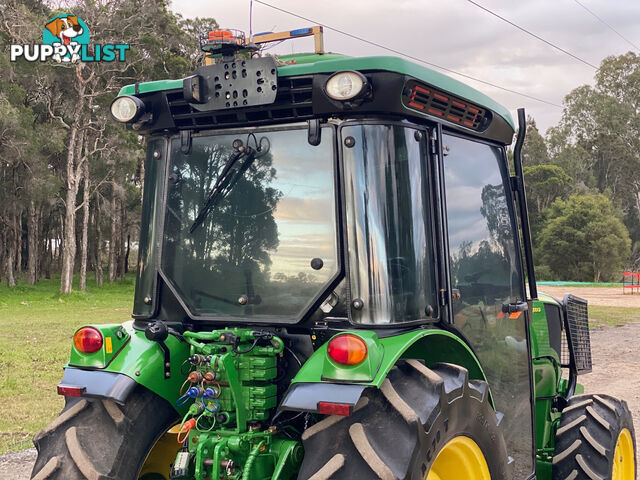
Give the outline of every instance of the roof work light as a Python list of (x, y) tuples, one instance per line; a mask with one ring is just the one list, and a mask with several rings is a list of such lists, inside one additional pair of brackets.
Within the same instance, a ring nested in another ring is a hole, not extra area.
[(327, 81), (325, 87), (325, 91), (330, 98), (341, 101), (351, 100), (364, 95), (368, 89), (368, 82), (366, 77), (359, 72), (353, 71), (344, 71), (333, 74)]
[(144, 102), (137, 97), (125, 95), (116, 98), (111, 105), (111, 113), (116, 120), (123, 123), (133, 122), (134, 121), (141, 117), (145, 110)]

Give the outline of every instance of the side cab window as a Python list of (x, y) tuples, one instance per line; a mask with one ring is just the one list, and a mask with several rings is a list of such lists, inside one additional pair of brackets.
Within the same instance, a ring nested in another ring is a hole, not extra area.
[(487, 376), (497, 410), (505, 414), (505, 438), (510, 454), (516, 461), (517, 478), (526, 478), (533, 468), (532, 421), (529, 349), (527, 342), (527, 322), (524, 314), (510, 315), (503, 312), (503, 304), (524, 300), (521, 263), (517, 250), (516, 223), (504, 149), (452, 135), (444, 135), (444, 167), (450, 262), (451, 288), (460, 291), (453, 303), (454, 324), (470, 342), (477, 354)]

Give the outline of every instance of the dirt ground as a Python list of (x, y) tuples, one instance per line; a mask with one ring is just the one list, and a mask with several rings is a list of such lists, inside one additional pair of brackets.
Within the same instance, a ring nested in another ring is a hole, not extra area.
[(570, 293), (574, 295), (588, 300), (589, 305), (602, 306), (623, 307), (640, 308), (640, 293), (636, 290), (636, 294), (622, 294), (622, 287), (574, 287), (539, 285), (537, 291), (543, 292), (556, 298), (561, 301), (566, 293)]
[[(640, 446), (640, 377), (638, 373), (640, 369), (640, 323), (633, 323), (617, 327), (599, 327), (592, 330), (591, 337), (593, 364), (593, 372), (580, 378), (586, 392), (605, 393), (626, 400), (632, 412), (636, 429), (636, 444)], [(559, 299), (569, 292), (586, 299), (593, 305), (640, 308), (640, 295), (622, 295), (621, 288), (592, 288), (586, 287), (576, 288), (541, 286), (540, 290)], [(28, 480), (36, 454), (35, 448), (25, 450), (0, 456), (0, 480)]]

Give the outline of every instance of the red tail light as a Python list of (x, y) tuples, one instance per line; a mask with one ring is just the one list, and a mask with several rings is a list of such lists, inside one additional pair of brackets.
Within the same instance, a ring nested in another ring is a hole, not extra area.
[(343, 334), (334, 338), (329, 342), (328, 349), (328, 354), (331, 359), (338, 363), (346, 365), (356, 365), (364, 361), (367, 355), (367, 347), (365, 342), (358, 336), (351, 334)]
[(58, 395), (66, 396), (71, 397), (82, 397), (86, 387), (72, 386), (67, 386), (61, 384), (57, 386), (57, 391)]
[(101, 332), (92, 327), (83, 327), (74, 334), (74, 344), (77, 350), (83, 353), (94, 353), (101, 349), (103, 344), (103, 338)]
[(326, 402), (321, 401), (317, 403), (317, 409), (319, 414), (330, 415), (351, 416), (351, 405), (338, 403)]

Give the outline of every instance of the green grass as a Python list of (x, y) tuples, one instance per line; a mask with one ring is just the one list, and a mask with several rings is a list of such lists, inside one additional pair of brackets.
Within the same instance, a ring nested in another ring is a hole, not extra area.
[(28, 286), (23, 283), (11, 288), (0, 286), (0, 412), (0, 454), (30, 446), (32, 435), (58, 415), (63, 406), (63, 399), (56, 394), (56, 387), (63, 374), (63, 365), (67, 362), (73, 334), (78, 327), (88, 323), (119, 323), (129, 320), (133, 301), (134, 275), (129, 275), (126, 280), (111, 284), (105, 283), (101, 289), (92, 281), (88, 281), (87, 292), (77, 291), (77, 278), (72, 295), (59, 296), (59, 278), (40, 281), (36, 286)]
[(595, 306), (589, 305), (588, 309), (590, 322), (591, 326), (599, 326), (604, 325), (615, 326), (622, 325), (627, 323), (640, 322), (640, 308), (624, 307)]
[(550, 286), (554, 287), (558, 286), (570, 288), (622, 288), (623, 283), (619, 282), (606, 283), (606, 282), (597, 283), (585, 282), (551, 282), (541, 281), (537, 283), (539, 288), (543, 291), (546, 286)]

